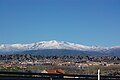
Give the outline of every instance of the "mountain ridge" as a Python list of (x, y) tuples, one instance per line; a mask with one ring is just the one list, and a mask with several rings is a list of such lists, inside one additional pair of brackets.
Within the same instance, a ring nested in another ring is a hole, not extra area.
[(53, 40), (49, 41), (44, 41), (38, 42), (27, 44), (0, 44), (0, 53), (11, 52), (24, 52), (28, 51), (28, 52), (32, 51), (34, 54), (34, 51), (38, 50), (39, 51), (38, 53), (39, 55), (40, 50), (44, 50), (42, 51), (47, 50), (48, 52), (48, 49), (55, 50), (55, 53), (57, 49), (59, 50), (63, 50), (63, 52), (65, 52), (64, 50), (70, 50), (67, 52), (71, 52), (70, 51), (74, 53), (73, 51), (78, 51), (76, 52), (80, 51), (82, 54), (82, 52), (84, 53), (88, 53), (93, 54), (94, 52), (97, 56), (97, 52), (99, 56), (99, 54), (104, 54), (104, 53), (108, 55), (111, 54), (120, 55), (119, 52), (120, 54), (120, 46), (109, 47), (105, 47), (91, 46), (87, 46), (79, 44), (72, 43), (68, 42), (60, 41)]
[[(8, 49), (15, 48), (20, 49), (25, 48), (22, 50), (26, 49), (30, 50), (29, 49), (33, 50), (32, 49), (38, 50), (36, 49), (75, 49), (76, 50), (85, 49), (89, 50), (87, 49), (96, 49), (100, 48), (98, 49), (102, 48), (103, 48), (103, 47), (89, 46), (84, 46), (86, 45), (77, 44), (68, 42), (60, 41), (53, 40), (49, 41), (44, 41), (38, 42), (27, 44), (0, 44), (0, 49), (6, 49), (10, 48)], [(105, 50), (106, 48), (107, 50), (107, 47), (104, 47)]]

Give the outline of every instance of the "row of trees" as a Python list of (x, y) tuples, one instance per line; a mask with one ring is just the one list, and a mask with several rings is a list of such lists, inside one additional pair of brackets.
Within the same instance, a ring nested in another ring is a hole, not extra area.
[(117, 62), (115, 61), (120, 62), (120, 57), (113, 56), (113, 57), (104, 56), (100, 57), (90, 56), (82, 56), (78, 55), (74, 56), (65, 55), (61, 56), (45, 56), (37, 55), (25, 54), (19, 55), (21, 54), (14, 54), (10, 55), (0, 55), (0, 60), (20, 60), (18, 61), (25, 60), (35, 60), (48, 59), (55, 59), (68, 60), (81, 61), (100, 61), (113, 62)]

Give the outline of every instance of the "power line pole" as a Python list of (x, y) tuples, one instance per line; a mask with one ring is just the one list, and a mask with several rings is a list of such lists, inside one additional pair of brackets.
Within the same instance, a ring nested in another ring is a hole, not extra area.
[(100, 80), (100, 69), (98, 69), (98, 80)]

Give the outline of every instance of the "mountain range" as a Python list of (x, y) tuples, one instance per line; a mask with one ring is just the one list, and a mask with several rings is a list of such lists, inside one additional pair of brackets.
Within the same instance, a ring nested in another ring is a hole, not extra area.
[(27, 54), (42, 55), (84, 55), (99, 56), (120, 56), (120, 46), (108, 47), (91, 46), (87, 46), (79, 44), (72, 43), (68, 42), (60, 41), (53, 40), (49, 41), (44, 41), (28, 44), (0, 44), (0, 54)]

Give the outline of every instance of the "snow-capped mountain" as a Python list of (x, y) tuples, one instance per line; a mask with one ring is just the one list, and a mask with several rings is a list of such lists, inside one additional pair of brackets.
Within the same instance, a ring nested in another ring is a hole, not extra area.
[(106, 48), (91, 46), (86, 46), (78, 44), (68, 42), (60, 41), (52, 40), (50, 41), (44, 41), (28, 44), (0, 44), (0, 51), (12, 51), (16, 50), (14, 51), (23, 50), (21, 51), (28, 50), (32, 50), (47, 49), (68, 49), (72, 50), (70, 49), (75, 50), (95, 50), (108, 49)]
[(20, 52), (18, 51), (22, 52), (25, 51), (38, 50), (42, 50), (51, 49), (49, 50), (53, 49), (57, 49), (62, 50), (62, 49), (67, 50), (73, 50), (88, 52), (86, 53), (90, 52), (97, 53), (95, 52), (101, 53), (105, 53), (109, 54), (110, 53), (114, 51), (112, 50), (116, 50), (119, 51), (120, 50), (120, 46), (114, 47), (103, 47), (89, 46), (82, 45), (68, 42), (60, 41), (52, 40), (50, 41), (44, 41), (28, 44), (0, 44), (0, 53), (5, 52)]

